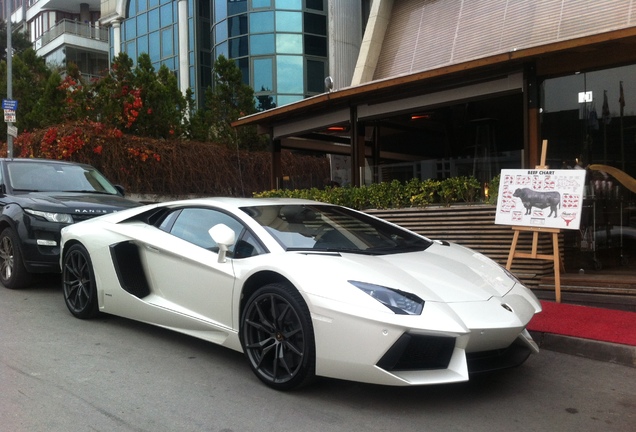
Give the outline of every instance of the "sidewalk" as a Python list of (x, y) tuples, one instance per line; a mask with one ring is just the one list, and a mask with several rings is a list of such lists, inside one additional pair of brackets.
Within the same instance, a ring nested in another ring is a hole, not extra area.
[(636, 347), (632, 346), (567, 336), (542, 332), (530, 331), (533, 338), (540, 347), (542, 349), (564, 353), (601, 361), (609, 362), (636, 368)]
[(540, 348), (602, 361), (610, 362), (636, 368), (636, 313), (568, 304), (542, 301), (543, 312), (535, 316), (528, 326), (528, 330)]

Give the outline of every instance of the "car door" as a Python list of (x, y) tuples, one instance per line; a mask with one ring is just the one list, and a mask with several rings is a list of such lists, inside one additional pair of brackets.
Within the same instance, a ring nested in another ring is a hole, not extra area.
[(165, 218), (159, 229), (170, 235), (155, 235), (156, 240), (146, 241), (142, 254), (148, 270), (149, 281), (153, 295), (148, 297), (147, 302), (199, 319), (213, 321), (215, 325), (231, 328), (232, 320), (232, 299), (235, 279), (231, 259), (223, 263), (218, 263), (218, 247), (208, 233), (209, 229), (218, 223), (224, 223), (234, 230), (237, 240), (245, 228), (240, 222), (228, 214), (210, 208), (187, 208), (176, 210)]

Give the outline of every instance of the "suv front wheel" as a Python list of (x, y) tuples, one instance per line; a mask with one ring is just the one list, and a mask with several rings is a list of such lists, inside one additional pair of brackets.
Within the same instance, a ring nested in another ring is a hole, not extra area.
[(13, 289), (21, 288), (27, 285), (30, 279), (25, 267), (19, 246), (19, 240), (17, 235), (12, 228), (5, 228), (0, 235), (0, 281), (6, 288)]

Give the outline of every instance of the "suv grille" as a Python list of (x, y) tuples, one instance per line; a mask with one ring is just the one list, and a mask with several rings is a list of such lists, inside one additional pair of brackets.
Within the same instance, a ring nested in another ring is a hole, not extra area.
[(74, 214), (72, 215), (74, 222), (79, 222), (91, 219), (95, 217), (103, 215), (104, 214)]

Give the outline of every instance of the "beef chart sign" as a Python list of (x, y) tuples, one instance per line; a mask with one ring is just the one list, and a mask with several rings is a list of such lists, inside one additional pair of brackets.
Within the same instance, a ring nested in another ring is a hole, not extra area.
[(586, 170), (567, 170), (533, 169), (531, 170), (502, 170), (501, 172), (495, 223), (500, 224), (518, 226), (528, 226), (542, 228), (580, 229), (583, 195)]

